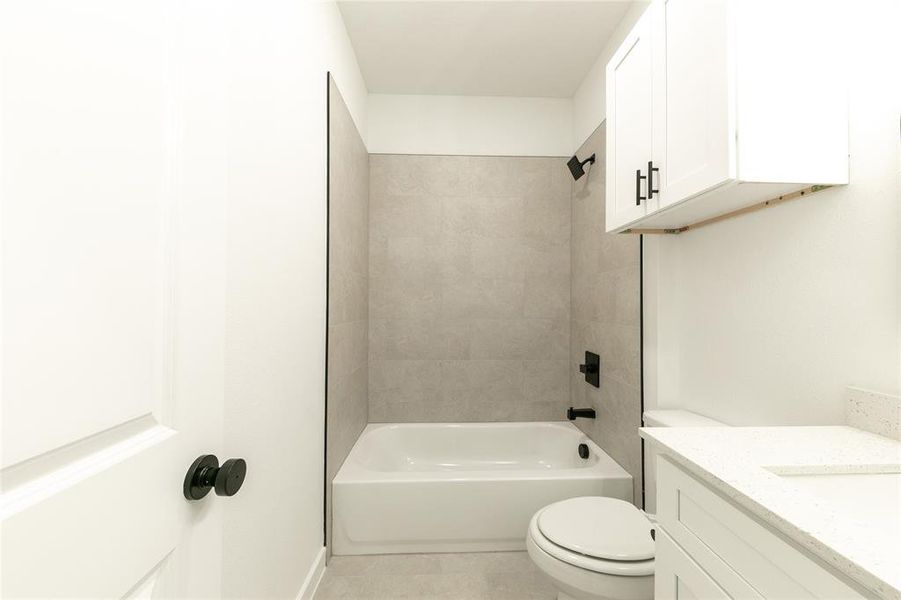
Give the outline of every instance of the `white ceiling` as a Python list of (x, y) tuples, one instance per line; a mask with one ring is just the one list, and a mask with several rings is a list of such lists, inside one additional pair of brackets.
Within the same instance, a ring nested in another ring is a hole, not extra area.
[(595, 1), (409, 1), (357, 0), (338, 2), (364, 78), (370, 93), (511, 96), (571, 97), (632, 2), (611, 0)]

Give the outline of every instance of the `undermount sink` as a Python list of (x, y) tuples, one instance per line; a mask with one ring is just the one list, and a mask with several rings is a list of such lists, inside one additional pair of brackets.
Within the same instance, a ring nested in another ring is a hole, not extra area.
[(846, 515), (850, 525), (854, 522), (861, 524), (875, 537), (872, 541), (895, 551), (901, 550), (901, 480), (901, 464), (897, 469), (890, 472), (868, 473), (824, 473), (780, 473), (778, 469), (769, 469), (774, 473), (833, 510), (839, 518)]

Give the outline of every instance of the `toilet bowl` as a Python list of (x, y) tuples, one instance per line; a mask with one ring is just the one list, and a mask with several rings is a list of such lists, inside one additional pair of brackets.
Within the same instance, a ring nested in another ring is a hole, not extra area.
[(552, 579), (558, 591), (558, 600), (652, 600), (654, 593), (654, 541), (651, 534), (653, 525), (644, 513), (629, 503), (618, 499), (602, 497), (580, 497), (565, 500), (552, 504), (538, 511), (531, 520), (527, 537), (527, 550), (535, 565)]

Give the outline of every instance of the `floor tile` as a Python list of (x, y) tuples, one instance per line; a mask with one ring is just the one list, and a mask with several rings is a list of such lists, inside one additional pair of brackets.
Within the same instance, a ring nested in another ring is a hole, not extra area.
[(554, 600), (555, 591), (548, 578), (535, 567), (525, 552), (498, 552), (492, 553), (420, 554), (355, 556), (333, 556), (316, 594), (316, 600), (387, 600), (392, 599), (433, 600)]

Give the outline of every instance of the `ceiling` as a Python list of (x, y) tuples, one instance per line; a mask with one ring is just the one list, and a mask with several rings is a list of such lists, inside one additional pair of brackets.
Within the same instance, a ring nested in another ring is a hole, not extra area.
[(571, 97), (631, 4), (627, 1), (407, 1), (357, 0), (338, 3), (368, 89), (370, 93), (504, 96)]

